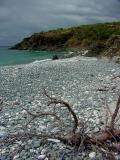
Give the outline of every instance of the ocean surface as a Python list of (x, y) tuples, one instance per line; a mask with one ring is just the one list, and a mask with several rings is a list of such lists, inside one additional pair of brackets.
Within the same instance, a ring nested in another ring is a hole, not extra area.
[(62, 58), (63, 54), (64, 53), (58, 52), (42, 51), (31, 51), (23, 50), (25, 51), (15, 50), (11, 50), (7, 48), (9, 47), (0, 47), (0, 66), (3, 65), (11, 65), (20, 64), (24, 64), (32, 62), (39, 60), (51, 59), (54, 55), (58, 55), (58, 57)]

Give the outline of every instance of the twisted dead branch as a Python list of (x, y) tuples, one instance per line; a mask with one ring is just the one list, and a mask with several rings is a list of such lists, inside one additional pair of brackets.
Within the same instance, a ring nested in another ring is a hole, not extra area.
[(73, 117), (74, 121), (74, 126), (72, 130), (73, 133), (75, 133), (77, 129), (78, 125), (78, 119), (74, 111), (73, 110), (71, 105), (67, 102), (61, 99), (59, 99), (52, 97), (47, 93), (45, 89), (44, 90), (44, 94), (49, 98), (50, 102), (49, 101), (48, 106), (53, 105), (51, 104), (56, 104), (54, 105), (58, 104), (62, 105), (59, 107), (63, 107), (63, 106), (67, 108), (69, 112)]
[(0, 112), (1, 112), (3, 108), (3, 104), (2, 106), (3, 102), (3, 100), (4, 99), (0, 98)]
[[(54, 104), (55, 108), (57, 104), (61, 104), (59, 106), (60, 108), (63, 107), (67, 108), (69, 112), (73, 117), (74, 121), (74, 125), (71, 133), (67, 135), (62, 137), (62, 136), (50, 135), (45, 135), (49, 138), (54, 138), (58, 139), (62, 142), (66, 144), (71, 145), (80, 146), (82, 142), (82, 145), (87, 145), (89, 144), (97, 146), (101, 148), (102, 148), (108, 152), (111, 151), (112, 147), (106, 143), (104, 143), (108, 140), (114, 139), (114, 143), (118, 142), (116, 141), (116, 137), (120, 135), (120, 129), (115, 129), (114, 126), (115, 122), (120, 106), (120, 96), (119, 96), (115, 110), (113, 114), (112, 113), (109, 108), (109, 106), (107, 106), (107, 109), (111, 117), (111, 122), (109, 127), (105, 130), (101, 131), (98, 133), (93, 133), (94, 137), (93, 135), (92, 137), (87, 134), (87, 135), (81, 132), (77, 132), (78, 122), (79, 121), (74, 111), (73, 110), (71, 105), (67, 102), (61, 99), (58, 99), (49, 95), (46, 91), (45, 89), (44, 92), (44, 93), (49, 100), (48, 105), (48, 106), (52, 106)], [(57, 120), (61, 120), (60, 119), (55, 113), (39, 113), (35, 114), (28, 111), (26, 112), (33, 117), (33, 119), (38, 117), (47, 115), (52, 116), (54, 116)], [(41, 138), (42, 136), (42, 138), (46, 137), (42, 135), (40, 134), (34, 134), (31, 136), (35, 136)], [(114, 144), (114, 150), (116, 145)], [(84, 137), (84, 142), (83, 139), (83, 135)], [(82, 128), (82, 125), (81, 126)], [(117, 151), (117, 148), (116, 149)]]
[(114, 130), (115, 120), (118, 114), (118, 112), (120, 108), (120, 96), (119, 96), (116, 106), (116, 107), (112, 116), (110, 125), (110, 129), (113, 130)]
[[(68, 111), (71, 116), (72, 114), (74, 125), (72, 128), (72, 132), (69, 133), (65, 135), (65, 133), (61, 134), (57, 134), (48, 133), (50, 134), (44, 133), (21, 133), (10, 135), (9, 136), (9, 140), (14, 143), (14, 142), (20, 138), (23, 139), (35, 137), (39, 139), (43, 138), (44, 139), (52, 138), (53, 139), (57, 139), (61, 141), (62, 143), (73, 146), (79, 146), (77, 147), (83, 146), (87, 147), (88, 146), (94, 146), (102, 152), (103, 152), (111, 157), (113, 157), (109, 159), (114, 159), (114, 152), (118, 151), (119, 150), (120, 152), (120, 138), (118, 138), (120, 135), (120, 130), (118, 127), (117, 129), (115, 128), (116, 118), (118, 114), (120, 106), (120, 95), (118, 98), (117, 103), (115, 107), (115, 109), (113, 113), (111, 112), (109, 106), (107, 106), (107, 110), (108, 110), (106, 115), (107, 117), (109, 113), (111, 118), (110, 125), (104, 130), (102, 130), (96, 133), (93, 133), (92, 135), (88, 133), (86, 135), (85, 131), (82, 130), (82, 121), (81, 123), (79, 132), (77, 129), (79, 124), (79, 120), (71, 105), (67, 102), (61, 99), (58, 99), (49, 95), (45, 89), (44, 91), (44, 95), (49, 99), (48, 106), (54, 107), (58, 107), (60, 108), (65, 107)], [(59, 128), (63, 123), (60, 117), (54, 112), (42, 112), (36, 113), (26, 110), (26, 111), (32, 118), (26, 125), (26, 127), (29, 123), (37, 118), (47, 116), (54, 117), (59, 123)], [(111, 143), (107, 143), (108, 139)], [(57, 105), (58, 103), (59, 105), (59, 106)], [(2, 143), (1, 140), (0, 143)], [(107, 124), (107, 119), (106, 122)]]
[(60, 118), (55, 114), (50, 112), (48, 112), (42, 113), (44, 112), (40, 113), (33, 113), (29, 111), (25, 109), (23, 110), (26, 110), (27, 113), (31, 116), (32, 116), (32, 118), (26, 125), (27, 127), (29, 123), (30, 123), (35, 119), (41, 117), (47, 116), (51, 116), (55, 118), (57, 121), (58, 119), (60, 126), (62, 123), (62, 122)]

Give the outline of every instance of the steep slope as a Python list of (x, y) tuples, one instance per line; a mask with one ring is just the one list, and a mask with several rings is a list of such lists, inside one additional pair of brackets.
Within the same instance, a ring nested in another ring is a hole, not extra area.
[[(114, 56), (116, 55), (120, 55), (120, 22), (115, 22), (111, 23), (105, 23), (88, 25), (84, 25), (76, 27), (68, 28), (63, 28), (55, 30), (51, 30), (46, 32), (35, 33), (29, 37), (24, 39), (23, 41), (19, 43), (12, 47), (12, 49), (28, 50), (63, 50), (69, 48), (75, 48), (84, 49), (88, 49), (89, 51), (87, 54), (87, 56), (98, 56), (102, 55), (106, 56), (114, 54)], [(114, 51), (114, 47), (115, 49), (116, 47), (115, 52), (110, 53), (110, 49), (111, 47)]]

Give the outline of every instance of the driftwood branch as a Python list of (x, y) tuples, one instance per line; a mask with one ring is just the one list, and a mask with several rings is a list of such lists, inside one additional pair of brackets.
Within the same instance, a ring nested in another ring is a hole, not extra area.
[(58, 99), (50, 96), (46, 91), (47, 90), (44, 90), (44, 94), (49, 98), (50, 102), (48, 103), (49, 107), (51, 104), (60, 104), (62, 106), (66, 107), (71, 115), (73, 116), (74, 122), (74, 126), (72, 130), (73, 133), (75, 133), (77, 129), (78, 125), (78, 119), (75, 112), (73, 110), (71, 105), (67, 102), (61, 99)]
[(27, 127), (29, 123), (31, 123), (34, 119), (46, 116), (50, 116), (55, 118), (59, 123), (61, 126), (63, 124), (61, 120), (55, 113), (47, 112), (43, 113), (45, 112), (37, 113), (33, 113), (29, 111), (25, 109), (23, 110), (26, 110), (27, 113), (31, 116), (32, 116), (32, 118), (26, 125)]
[[(110, 115), (111, 119), (111, 122), (109, 128), (105, 130), (98, 133), (93, 133), (93, 135), (92, 137), (87, 134), (81, 132), (77, 133), (76, 130), (77, 132), (78, 123), (78, 119), (74, 111), (73, 110), (71, 105), (67, 102), (63, 100), (55, 98), (51, 96), (44, 90), (44, 94), (47, 96), (50, 101), (49, 100), (48, 106), (52, 105), (56, 106), (56, 104), (60, 104), (59, 107), (66, 107), (71, 115), (73, 116), (74, 120), (74, 126), (71, 133), (63, 137), (59, 135), (57, 136), (53, 134), (49, 135), (45, 134), (32, 134), (30, 133), (26, 135), (33, 136), (34, 136), (38, 138), (54, 138), (59, 140), (65, 144), (73, 146), (75, 145), (76, 146), (85, 145), (85, 146), (89, 145), (93, 145), (101, 150), (102, 149), (107, 153), (111, 154), (112, 157), (114, 155), (110, 153), (114, 148), (115, 151), (118, 150), (118, 146), (117, 148), (116, 145), (117, 139), (116, 141), (117, 136), (120, 136), (120, 129), (114, 129), (114, 125), (116, 121), (115, 122), (120, 106), (120, 96), (119, 96), (115, 110), (113, 114), (112, 113), (110, 110), (110, 109), (107, 105), (107, 111)], [(55, 117), (58, 121), (59, 120), (61, 119), (54, 113), (46, 112), (48, 113), (32, 113), (29, 111), (26, 112), (33, 117), (33, 119), (38, 117), (45, 116), (47, 115)], [(114, 140), (114, 145), (112, 145), (112, 146), (106, 143), (107, 140)], [(84, 140), (83, 138), (84, 136)]]
[(0, 98), (0, 112), (1, 112), (3, 108), (3, 104), (2, 106), (3, 102), (3, 100), (4, 99)]
[(110, 125), (110, 129), (113, 130), (114, 130), (114, 128), (115, 120), (118, 114), (118, 112), (120, 108), (120, 96), (119, 96), (116, 106), (116, 107), (112, 116)]
[[(79, 124), (78, 123), (79, 121), (76, 115), (76, 114), (69, 103), (61, 99), (58, 99), (51, 96), (44, 90), (44, 93), (45, 95), (49, 100), (48, 106), (58, 107), (57, 104), (59, 104), (59, 108), (65, 107), (69, 111), (70, 115), (72, 115), (74, 121), (74, 125), (72, 128), (72, 132), (67, 134), (65, 133), (58, 135), (60, 134), (56, 134), (48, 133), (50, 134), (44, 133), (20, 133), (9, 135), (9, 139), (7, 139), (5, 143), (9, 142), (12, 143), (19, 139), (27, 139), (35, 137), (39, 139), (41, 138), (45, 139), (49, 139), (50, 138), (59, 140), (63, 143), (68, 145), (80, 147), (81, 146), (93, 146), (97, 149), (106, 154), (109, 155), (109, 156), (111, 160), (115, 159), (114, 156), (114, 152), (119, 151), (120, 151), (120, 138), (118, 138), (120, 135), (120, 131), (119, 127), (118, 129), (115, 128), (116, 118), (117, 118), (120, 106), (120, 95), (119, 97), (113, 113), (111, 111), (109, 107), (107, 105), (106, 111), (106, 115), (107, 117), (109, 113), (111, 119), (110, 124), (106, 129), (102, 131), (102, 130), (96, 133), (92, 133), (92, 135), (89, 133), (86, 134), (85, 130), (82, 130), (83, 125), (80, 125), (81, 129), (78, 131), (77, 129)], [(32, 118), (27, 124), (27, 125), (36, 118), (47, 116), (49, 116), (53, 117), (58, 121), (60, 125), (57, 127), (60, 127), (63, 123), (60, 118), (60, 117), (56, 115), (58, 113), (52, 112), (36, 112), (36, 113), (29, 111), (25, 109), (27, 112)], [(108, 139), (111, 143), (112, 144), (107, 143)], [(4, 102), (0, 101), (0, 105), (1, 104)], [(2, 143), (3, 139), (1, 141), (0, 139), (0, 143)], [(106, 119), (106, 123), (107, 125), (107, 121)], [(118, 142), (118, 146), (117, 144)]]

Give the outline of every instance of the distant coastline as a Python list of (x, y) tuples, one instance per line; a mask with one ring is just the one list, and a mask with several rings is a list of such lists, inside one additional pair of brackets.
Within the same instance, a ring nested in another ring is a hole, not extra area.
[(29, 37), (25, 38), (19, 43), (11, 47), (11, 49), (26, 50), (30, 50), (59, 51), (70, 51), (72, 50), (74, 52), (71, 56), (68, 52), (68, 57), (72, 56), (76, 56), (76, 49), (77, 51), (77, 55), (81, 55), (84, 51), (88, 50), (84, 56), (97, 57), (106, 57), (110, 58), (117, 57), (120, 59), (120, 22), (113, 22), (111, 23), (102, 23), (87, 25), (83, 25), (76, 27), (66, 28), (62, 28), (45, 32), (35, 33)]

